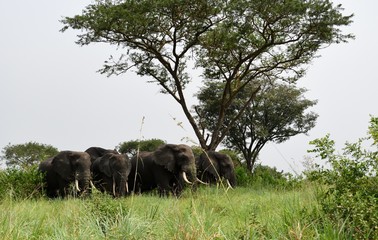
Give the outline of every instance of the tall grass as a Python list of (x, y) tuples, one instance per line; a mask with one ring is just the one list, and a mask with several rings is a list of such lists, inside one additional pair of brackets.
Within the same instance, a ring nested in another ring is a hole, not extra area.
[(317, 206), (314, 189), (310, 187), (296, 190), (287, 191), (238, 188), (226, 191), (220, 188), (208, 187), (199, 189), (195, 192), (187, 191), (179, 198), (160, 198), (155, 195), (138, 195), (120, 199), (114, 199), (106, 195), (95, 193), (90, 198), (82, 199), (48, 200), (44, 198), (14, 201), (11, 197), (4, 199), (0, 204), (0, 235), (4, 239), (327, 239), (327, 237), (337, 237), (337, 231), (326, 225), (317, 214)]

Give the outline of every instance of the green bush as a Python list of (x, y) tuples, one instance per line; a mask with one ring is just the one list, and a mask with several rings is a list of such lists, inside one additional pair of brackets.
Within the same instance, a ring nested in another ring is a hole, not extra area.
[(250, 187), (259, 188), (267, 188), (267, 187), (279, 189), (284, 189), (291, 188), (299, 184), (299, 179), (293, 178), (292, 174), (281, 172), (283, 171), (277, 171), (276, 167), (271, 167), (258, 164), (254, 169), (253, 173), (249, 172), (248, 168), (241, 166), (236, 166), (235, 170), (238, 186)]
[[(370, 131), (370, 137), (359, 139), (358, 143), (346, 143), (342, 153), (337, 155), (335, 152), (334, 141), (330, 139), (328, 134), (325, 137), (309, 142), (316, 147), (308, 152), (314, 153), (329, 164), (329, 167), (320, 167), (316, 170), (306, 173), (310, 179), (319, 181), (327, 187), (319, 193), (319, 201), (323, 211), (335, 224), (339, 224), (340, 219), (345, 226), (346, 233), (354, 239), (378, 239), (378, 152), (376, 146), (377, 142), (374, 138), (374, 144), (368, 149), (363, 148), (365, 142), (375, 136)], [(373, 117), (371, 122), (372, 126), (368, 129), (378, 129), (372, 125), (378, 123)]]
[(236, 180), (239, 187), (240, 186), (244, 187), (251, 186), (252, 184), (252, 175), (248, 170), (248, 169), (242, 166), (236, 166), (235, 169)]
[(0, 200), (3, 200), (5, 198), (10, 198), (16, 200), (32, 198), (37, 198), (42, 196), (43, 182), (43, 175), (38, 171), (36, 166), (24, 170), (12, 168), (0, 171)]

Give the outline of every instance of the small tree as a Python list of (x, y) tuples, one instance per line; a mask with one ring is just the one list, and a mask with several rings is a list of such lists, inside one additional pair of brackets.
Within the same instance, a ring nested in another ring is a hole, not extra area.
[(160, 146), (166, 143), (166, 142), (160, 139), (151, 139), (149, 140), (140, 140), (142, 141), (137, 140), (133, 140), (124, 142), (119, 144), (117, 148), (120, 153), (126, 154), (131, 157), (136, 155), (138, 151), (153, 151), (157, 149)]
[[(298, 89), (293, 86), (281, 84), (279, 85), (268, 85), (258, 93), (246, 108), (244, 112), (240, 113), (240, 109), (243, 108), (244, 103), (249, 97), (250, 88), (255, 88), (252, 86), (248, 86), (236, 96), (235, 100), (230, 106), (225, 119), (224, 124), (229, 125), (229, 130), (226, 136), (225, 141), (226, 146), (241, 153), (246, 161), (246, 165), (248, 170), (252, 171), (260, 151), (265, 146), (267, 142), (272, 142), (281, 143), (298, 134), (306, 133), (314, 126), (318, 115), (312, 112), (306, 113), (307, 109), (316, 104), (316, 101), (307, 100), (302, 96), (306, 89)], [(223, 87), (219, 84), (209, 83), (207, 87), (202, 89), (198, 95), (199, 104), (195, 109), (200, 117), (198, 121), (204, 129), (208, 128), (210, 132), (220, 108), (219, 102)], [(236, 115), (240, 115), (237, 121), (233, 121)]]
[(58, 149), (50, 145), (33, 142), (29, 142), (24, 144), (17, 144), (13, 145), (9, 143), (8, 145), (3, 148), (2, 153), (3, 155), (0, 157), (2, 161), (5, 161), (7, 167), (12, 168), (23, 169), (27, 169), (32, 166), (36, 165), (41, 161), (53, 156), (58, 153)]

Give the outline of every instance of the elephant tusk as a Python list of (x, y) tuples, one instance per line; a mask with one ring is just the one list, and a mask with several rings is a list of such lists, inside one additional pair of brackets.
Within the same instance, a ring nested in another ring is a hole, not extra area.
[(115, 190), (116, 186), (115, 185), (115, 180), (113, 175), (113, 186), (112, 186), (114, 198), (116, 195), (116, 191)]
[(202, 181), (198, 178), (196, 178), (197, 181), (202, 184), (207, 185), (209, 184), (207, 183)]
[(79, 187), (78, 181), (79, 180), (75, 179), (75, 187), (78, 192), (80, 192), (81, 191)]
[(230, 183), (228, 179), (226, 181), (228, 185), (229, 188), (233, 189), (233, 188)]
[(126, 192), (129, 193), (128, 183), (127, 180), (125, 184), (126, 190)]
[(183, 171), (182, 173), (184, 181), (189, 184), (193, 184), (187, 179), (186, 173)]
[(96, 188), (91, 180), (90, 181), (90, 185), (92, 189), (96, 189)]

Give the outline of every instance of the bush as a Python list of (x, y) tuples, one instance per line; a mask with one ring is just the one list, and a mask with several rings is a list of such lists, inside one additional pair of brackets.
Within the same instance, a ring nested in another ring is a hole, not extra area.
[[(315, 139), (309, 143), (316, 147), (308, 152), (317, 153), (317, 156), (326, 161), (330, 167), (319, 167), (319, 169), (306, 173), (310, 179), (319, 181), (326, 186), (319, 196), (319, 200), (323, 211), (336, 225), (341, 221), (345, 224), (345, 232), (354, 239), (378, 239), (378, 159), (378, 152), (375, 145), (373, 145), (374, 150), (367, 150), (362, 147), (364, 142), (375, 137), (370, 131), (370, 137), (359, 139), (358, 143), (346, 143), (342, 153), (340, 154), (335, 154), (334, 141), (330, 139), (328, 134), (325, 138)], [(378, 121), (371, 121), (372, 125), (375, 123), (378, 127)], [(374, 125), (370, 129), (378, 129)], [(376, 138), (373, 144), (377, 144)]]
[(246, 167), (240, 166), (236, 166), (235, 169), (236, 180), (239, 187), (240, 186), (245, 187), (252, 186), (253, 179), (252, 178), (252, 174)]
[(13, 168), (0, 171), (0, 201), (7, 197), (12, 199), (17, 200), (32, 198), (38, 198), (42, 196), (43, 182), (43, 175), (38, 171), (36, 166), (25, 170), (17, 169)]
[(260, 164), (257, 164), (252, 174), (246, 167), (240, 166), (236, 166), (235, 170), (238, 186), (252, 187), (259, 188), (259, 187), (264, 188), (270, 187), (271, 188), (277, 188), (282, 189), (291, 188), (297, 185), (299, 179), (293, 178), (291, 174), (279, 171), (274, 167), (265, 166)]

